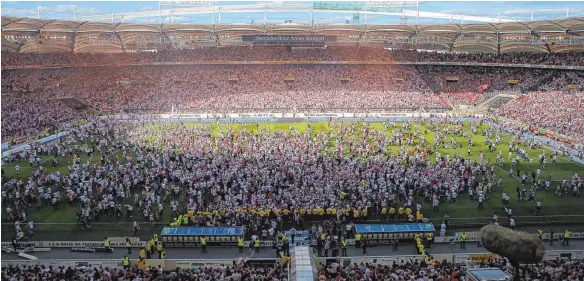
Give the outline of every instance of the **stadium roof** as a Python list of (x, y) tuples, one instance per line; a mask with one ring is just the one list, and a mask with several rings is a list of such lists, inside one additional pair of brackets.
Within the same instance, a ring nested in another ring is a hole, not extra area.
[(361, 25), (347, 24), (319, 25), (286, 23), (282, 24), (230, 24), (226, 25), (184, 24), (168, 24), (112, 23), (85, 21), (52, 20), (29, 18), (2, 17), (2, 50), (21, 52), (126, 52), (173, 48), (194, 48), (205, 46), (250, 45), (242, 40), (242, 36), (256, 34), (281, 35), (328, 35), (337, 37), (337, 41), (327, 45), (381, 45), (388, 48), (402, 48), (447, 51), (472, 52), (514, 52), (518, 51), (541, 52), (564, 52), (584, 50), (584, 17), (528, 22), (516, 22), (473, 24), (407, 25)]

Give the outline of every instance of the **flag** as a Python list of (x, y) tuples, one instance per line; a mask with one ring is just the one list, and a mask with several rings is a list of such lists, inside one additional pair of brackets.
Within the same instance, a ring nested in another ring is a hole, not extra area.
[(489, 85), (489, 82), (487, 81), (485, 81), (479, 88), (480, 91), (482, 92), (487, 90)]

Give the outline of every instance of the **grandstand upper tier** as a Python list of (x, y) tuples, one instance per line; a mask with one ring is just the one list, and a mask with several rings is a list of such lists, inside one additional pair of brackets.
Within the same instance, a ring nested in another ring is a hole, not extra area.
[(366, 25), (344, 24), (327, 25), (309, 24), (216, 24), (144, 24), (116, 22), (70, 21), (27, 18), (2, 17), (2, 50), (23, 53), (69, 52), (80, 53), (114, 53), (172, 49), (184, 49), (214, 46), (250, 46), (255, 43), (244, 40), (244, 35), (263, 35), (316, 36), (327, 37), (326, 46), (382, 46), (386, 48), (419, 49), (452, 52), (480, 52), (503, 53), (517, 52), (558, 53), (584, 50), (584, 17), (542, 21), (475, 24), (405, 25)]

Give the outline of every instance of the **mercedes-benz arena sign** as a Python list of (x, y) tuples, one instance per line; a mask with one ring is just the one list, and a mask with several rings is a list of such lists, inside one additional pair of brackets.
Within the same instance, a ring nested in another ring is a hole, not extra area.
[(337, 36), (325, 36), (303, 35), (243, 35), (242, 39), (244, 43), (245, 42), (261, 43), (272, 44), (323, 44), (327, 42), (337, 42)]

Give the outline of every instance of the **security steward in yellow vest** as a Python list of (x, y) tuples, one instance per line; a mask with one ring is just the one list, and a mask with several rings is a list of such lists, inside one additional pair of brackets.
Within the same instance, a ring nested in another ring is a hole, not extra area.
[(146, 250), (146, 259), (151, 259), (152, 247), (153, 246), (150, 241), (148, 241), (145, 248)]
[(145, 259), (146, 257), (146, 251), (143, 247), (143, 250), (142, 248), (139, 254), (139, 256), (141, 259)]
[(343, 239), (341, 242), (342, 252), (342, 256), (347, 256), (347, 243), (346, 239)]
[(287, 239), (286, 233), (284, 232), (282, 232), (281, 237), (281, 241), (286, 241)]
[(259, 238), (255, 240), (254, 243), (254, 249), (256, 253), (259, 253), (260, 247), (260, 242)]
[(282, 265), (286, 264), (287, 260), (287, 258), (284, 253), (284, 251), (280, 251), (279, 253), (280, 257), (280, 261)]
[(243, 253), (244, 239), (242, 237), (238, 237), (237, 239), (238, 243), (239, 253)]
[(356, 235), (355, 233), (355, 248), (359, 248), (360, 247), (361, 239), (361, 234), (357, 233)]
[(150, 245), (151, 246), (149, 252), (150, 250), (150, 254), (153, 254), (153, 252), (155, 249), (156, 244), (155, 243), (154, 238), (151, 237), (149, 241), (148, 241)]
[(123, 268), (126, 269), (128, 269), (130, 267), (130, 263), (129, 259), (125, 254), (122, 259), (123, 264)]
[(563, 245), (568, 246), (569, 246), (569, 241), (571, 237), (571, 231), (567, 230), (565, 230), (564, 234), (564, 238)]
[(207, 253), (207, 239), (203, 236), (199, 237), (202, 249), (202, 253)]
[(105, 237), (104, 242), (103, 244), (105, 249), (106, 253), (111, 253), (110, 245), (110, 241), (108, 237)]
[(163, 250), (161, 253), (161, 257), (159, 258), (163, 259), (166, 259), (166, 252)]
[(426, 237), (427, 239), (428, 244), (427, 248), (431, 248), (431, 245), (433, 241), (433, 233), (428, 233)]
[(125, 243), (125, 245), (128, 251), (128, 254), (131, 255), (132, 253), (131, 249), (132, 247), (131, 243), (128, 238)]
[(463, 232), (460, 236), (461, 244), (461, 249), (465, 249), (465, 244), (467, 237), (466, 233)]
[(539, 229), (537, 232), (537, 235), (540, 240), (543, 240), (543, 230)]
[(159, 257), (158, 257), (160, 260), (163, 249), (162, 242), (158, 242), (158, 244), (156, 246), (156, 252), (157, 250)]

